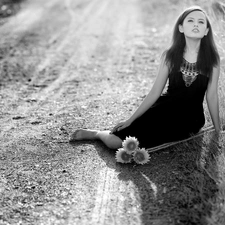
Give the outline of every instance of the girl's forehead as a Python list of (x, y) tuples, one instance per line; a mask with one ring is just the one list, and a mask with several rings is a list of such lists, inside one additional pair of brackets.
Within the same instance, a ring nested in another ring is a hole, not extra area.
[(194, 11), (190, 13), (186, 16), (186, 18), (190, 17), (199, 19), (203, 19), (206, 20), (206, 17), (204, 13), (200, 11)]

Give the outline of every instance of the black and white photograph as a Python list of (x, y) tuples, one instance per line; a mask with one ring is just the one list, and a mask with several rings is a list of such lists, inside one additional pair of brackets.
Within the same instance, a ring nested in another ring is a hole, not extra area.
[(51, 0), (0, 0), (0, 225), (225, 225), (225, 0)]

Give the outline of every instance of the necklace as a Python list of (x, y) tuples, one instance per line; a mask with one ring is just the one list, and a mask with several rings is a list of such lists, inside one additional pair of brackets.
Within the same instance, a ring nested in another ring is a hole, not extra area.
[(199, 74), (199, 70), (198, 72), (196, 66), (196, 61), (195, 63), (191, 63), (184, 59), (183, 58), (183, 62), (181, 66), (180, 70), (182, 74), (183, 79), (185, 83), (185, 86), (188, 87), (196, 80), (197, 76)]

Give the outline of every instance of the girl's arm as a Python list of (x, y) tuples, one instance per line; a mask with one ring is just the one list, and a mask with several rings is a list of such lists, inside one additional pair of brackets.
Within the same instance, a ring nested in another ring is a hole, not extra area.
[(169, 70), (167, 64), (166, 66), (165, 60), (163, 57), (162, 59), (159, 67), (157, 76), (152, 88), (141, 104), (130, 118), (129, 120), (132, 122), (146, 112), (156, 101), (160, 96), (164, 88), (167, 81), (168, 77)]
[(218, 90), (218, 83), (220, 71), (220, 66), (216, 67), (214, 67), (212, 75), (207, 88), (206, 98), (208, 107), (213, 124), (216, 132), (218, 133), (222, 130), (221, 129), (219, 114), (219, 109)]
[(131, 124), (132, 122), (143, 114), (154, 104), (161, 94), (164, 88), (168, 78), (169, 70), (168, 66), (167, 66), (165, 61), (165, 57), (163, 57), (162, 56), (161, 61), (158, 71), (157, 77), (154, 83), (152, 88), (141, 104), (130, 118), (126, 121), (118, 124), (113, 128), (112, 132), (123, 129)]

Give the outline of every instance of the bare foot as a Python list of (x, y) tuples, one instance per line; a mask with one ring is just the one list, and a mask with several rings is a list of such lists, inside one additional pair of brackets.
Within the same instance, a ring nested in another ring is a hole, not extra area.
[(96, 139), (96, 136), (98, 132), (95, 130), (81, 129), (76, 130), (74, 133), (73, 132), (70, 138), (70, 141), (74, 141), (87, 140), (92, 140)]

